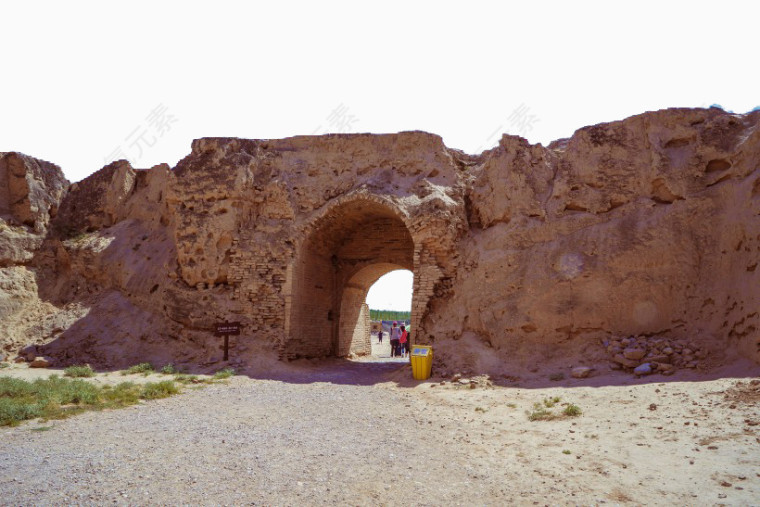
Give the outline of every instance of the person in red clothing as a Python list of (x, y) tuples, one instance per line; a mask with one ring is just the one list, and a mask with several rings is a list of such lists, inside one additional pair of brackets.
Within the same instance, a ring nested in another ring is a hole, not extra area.
[(401, 335), (399, 339), (399, 348), (401, 353), (401, 357), (407, 357), (408, 348), (407, 344), (408, 338), (408, 332), (406, 331), (405, 324), (400, 326), (401, 331)]

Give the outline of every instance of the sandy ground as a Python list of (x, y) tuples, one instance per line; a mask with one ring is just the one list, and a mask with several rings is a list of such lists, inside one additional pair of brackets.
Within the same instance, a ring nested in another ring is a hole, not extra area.
[[(280, 373), (238, 375), (226, 383), (188, 390), (181, 395), (120, 410), (87, 413), (63, 421), (35, 422), (0, 430), (0, 505), (93, 504), (164, 504), (233, 505), (247, 504), (518, 505), (639, 504), (662, 505), (760, 505), (760, 384), (758, 367), (740, 362), (709, 374), (682, 371), (671, 377), (634, 378), (622, 372), (604, 372), (590, 378), (549, 382), (544, 374), (529, 378), (480, 379), (473, 389), (469, 382), (413, 381), (405, 361), (376, 357), (358, 361), (332, 361), (291, 365)], [(536, 402), (555, 396), (581, 407), (583, 415), (572, 419), (530, 422), (526, 414)], [(39, 376), (56, 370), (0, 369), (0, 375)], [(118, 373), (98, 374), (98, 381), (125, 380)]]

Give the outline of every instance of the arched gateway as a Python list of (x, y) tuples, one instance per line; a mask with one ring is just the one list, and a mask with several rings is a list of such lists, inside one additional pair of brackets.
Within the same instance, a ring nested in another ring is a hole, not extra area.
[[(343, 357), (351, 353), (365, 354), (371, 352), (369, 337), (369, 312), (365, 301), (367, 293), (372, 284), (389, 271), (407, 269), (415, 272), (413, 306), (422, 295), (418, 292), (419, 282), (415, 265), (415, 243), (403, 214), (396, 206), (378, 196), (360, 195), (340, 199), (311, 224), (288, 272), (288, 282), (285, 287), (286, 311), (286, 338), (282, 348), (282, 355), (289, 358), (333, 355)], [(413, 329), (417, 317), (413, 312)]]

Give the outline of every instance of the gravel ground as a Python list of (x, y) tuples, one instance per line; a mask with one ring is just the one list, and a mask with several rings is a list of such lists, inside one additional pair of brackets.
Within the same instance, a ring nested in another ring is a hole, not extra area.
[[(376, 386), (350, 384), (359, 370), (362, 384), (370, 383), (399, 365), (378, 363), (320, 373), (317, 380), (307, 384), (237, 378), (228, 384), (211, 386), (186, 394), (121, 410), (87, 414), (51, 423), (53, 429), (39, 433), (19, 428), (0, 431), (0, 496), (3, 504), (227, 504), (279, 504), (324, 503), (328, 504), (405, 503), (435, 498), (437, 502), (467, 503), (473, 490), (503, 488), (503, 484), (472, 483), (474, 470), (447, 451), (447, 445), (414, 415), (424, 410), (422, 404), (403, 392)], [(447, 477), (446, 485), (437, 480), (441, 474)]]
[[(760, 415), (757, 384), (749, 386), (750, 377), (701, 379), (673, 376), (667, 382), (637, 381), (617, 373), (547, 386), (546, 381), (523, 379), (518, 385), (498, 387), (413, 382), (404, 363), (373, 360), (358, 362), (329, 362), (259, 379), (245, 376), (121, 410), (87, 413), (65, 420), (0, 429), (0, 505), (116, 504), (121, 505), (322, 505), (472, 505), (549, 504), (760, 505)], [(530, 422), (525, 414), (535, 403), (551, 395), (580, 404), (585, 414), (577, 419)], [(747, 393), (731, 398), (737, 382), (744, 382)]]

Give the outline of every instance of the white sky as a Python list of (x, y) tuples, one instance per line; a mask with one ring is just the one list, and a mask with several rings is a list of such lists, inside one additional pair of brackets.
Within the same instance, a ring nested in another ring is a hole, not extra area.
[(370, 289), (367, 296), (366, 301), (371, 309), (386, 310), (410, 311), (411, 309), (413, 282), (413, 275), (411, 271), (405, 270), (397, 270), (386, 274), (377, 281)]
[[(1, 77), (0, 82), (0, 151), (19, 151), (57, 163), (74, 182), (101, 168), (120, 149), (139, 168), (167, 161), (171, 166), (188, 153), (193, 138), (216, 136), (275, 138), (332, 131), (381, 133), (420, 129), (440, 134), (448, 146), (475, 153), (496, 144), (501, 132), (517, 133), (542, 144), (571, 134), (579, 127), (670, 106), (707, 106), (715, 102), (740, 113), (758, 105), (756, 13), (751, 2), (543, 2), (329, 2), (150, 2), (6, 2), (0, 12)], [(164, 124), (146, 120), (157, 107)]]
[(481, 1), (279, 2), (169, 2), (132, 0), (128, 2), (5, 2), (0, 13), (0, 151), (18, 151), (59, 164), (71, 181), (79, 181), (114, 158), (125, 157), (141, 169), (163, 162), (173, 165), (188, 153), (193, 138), (220, 136), (271, 138), (326, 132), (390, 132), (424, 130), (441, 135), (448, 146), (475, 153), (496, 145), (502, 132), (521, 135), (536, 143), (567, 137), (582, 126), (621, 119), (644, 111), (676, 106), (703, 107), (716, 103), (736, 112), (745, 112), (760, 104), (756, 2), (637, 1), (633, 2), (485, 2)]

